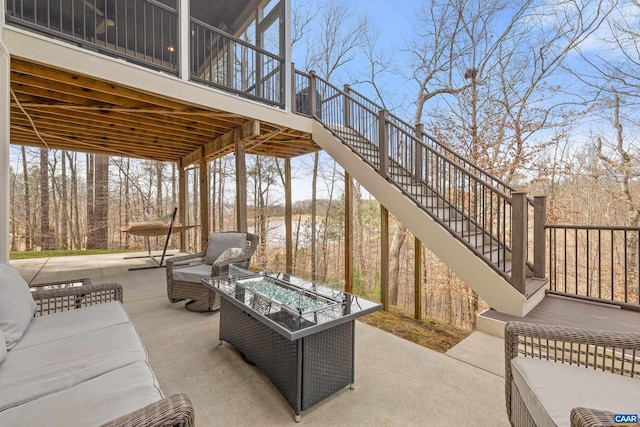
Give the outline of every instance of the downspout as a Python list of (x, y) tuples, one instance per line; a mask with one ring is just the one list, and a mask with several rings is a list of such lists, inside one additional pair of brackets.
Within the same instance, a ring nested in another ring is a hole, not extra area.
[(0, 263), (9, 263), (9, 244), (10, 238), (9, 234), (10, 226), (10, 159), (10, 54), (8, 49), (3, 40), (3, 35), (5, 14), (4, 5), (0, 8), (0, 199), (3, 201), (0, 204)]

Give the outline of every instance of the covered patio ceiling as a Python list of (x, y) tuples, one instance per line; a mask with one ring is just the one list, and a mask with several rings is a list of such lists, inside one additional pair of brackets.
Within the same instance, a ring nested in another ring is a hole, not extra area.
[(178, 162), (185, 166), (198, 161), (203, 152), (208, 160), (234, 152), (234, 132), (239, 132), (248, 153), (284, 158), (289, 158), (319, 150), (308, 133), (267, 123), (219, 110), (206, 109), (95, 78), (18, 59), (11, 58), (11, 87), (19, 103), (11, 96), (11, 144), (42, 147), (46, 144), (49, 148), (141, 158), (169, 162)]

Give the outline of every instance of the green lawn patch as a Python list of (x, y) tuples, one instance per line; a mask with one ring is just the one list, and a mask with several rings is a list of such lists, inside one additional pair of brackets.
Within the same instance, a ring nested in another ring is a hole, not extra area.
[(10, 252), (10, 260), (16, 260), (40, 258), (58, 257), (67, 256), (97, 255), (102, 254), (124, 253), (127, 252), (139, 252), (142, 250), (106, 250), (96, 249), (94, 250), (62, 250), (40, 251), (32, 251)]

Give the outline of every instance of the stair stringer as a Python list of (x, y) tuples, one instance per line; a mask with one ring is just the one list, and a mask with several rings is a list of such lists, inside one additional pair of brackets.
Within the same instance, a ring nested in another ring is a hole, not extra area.
[(358, 155), (336, 137), (320, 123), (314, 120), (312, 136), (313, 140), (337, 162), (398, 219), (424, 244), (489, 304), (490, 307), (500, 312), (517, 316), (524, 316), (543, 299), (544, 294), (537, 293), (528, 299), (517, 291), (510, 283), (468, 248), (396, 187), (379, 174)]

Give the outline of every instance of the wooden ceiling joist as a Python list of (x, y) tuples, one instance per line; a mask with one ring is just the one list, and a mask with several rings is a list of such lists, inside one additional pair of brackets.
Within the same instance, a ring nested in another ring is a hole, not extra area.
[(246, 143), (247, 153), (288, 158), (318, 150), (308, 133), (278, 126), (221, 110), (205, 109), (193, 105), (88, 76), (49, 67), (12, 57), (11, 89), (20, 103), (11, 98), (11, 143), (33, 146), (45, 146), (34, 130), (31, 121), (50, 148), (99, 153), (164, 161), (179, 162), (185, 166), (199, 161), (203, 152), (206, 159), (210, 160), (233, 152), (235, 133)]

